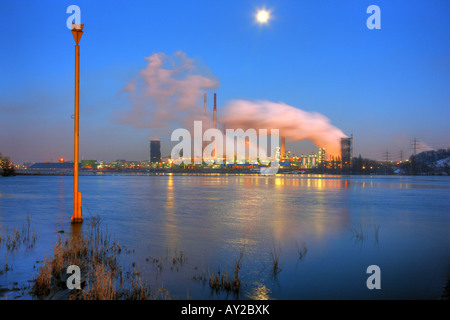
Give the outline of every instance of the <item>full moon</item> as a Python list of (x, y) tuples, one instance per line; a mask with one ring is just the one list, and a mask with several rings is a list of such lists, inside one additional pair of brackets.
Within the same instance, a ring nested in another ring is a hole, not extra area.
[(270, 12), (264, 9), (261, 9), (260, 11), (259, 9), (256, 15), (256, 18), (259, 23), (262, 24), (268, 23), (268, 21), (270, 18)]

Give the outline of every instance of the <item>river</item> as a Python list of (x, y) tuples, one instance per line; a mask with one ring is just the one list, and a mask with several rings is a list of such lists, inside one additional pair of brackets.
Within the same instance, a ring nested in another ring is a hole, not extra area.
[[(80, 191), (83, 197), (83, 215), (85, 219), (98, 214), (102, 219), (102, 224), (119, 243), (133, 251), (129, 254), (122, 254), (121, 260), (124, 265), (138, 265), (152, 285), (164, 286), (177, 299), (439, 299), (447, 282), (450, 266), (450, 181), (449, 177), (292, 175), (263, 176), (257, 175), (163, 175), (109, 175), (80, 177)], [(72, 232), (70, 222), (72, 207), (73, 178), (69, 176), (17, 176), (0, 179), (0, 229), (5, 235), (6, 229), (21, 228), (29, 216), (38, 236), (34, 248), (9, 252), (0, 244), (0, 270), (7, 263), (11, 270), (0, 274), (0, 298), (15, 299), (32, 299), (26, 292), (7, 290), (30, 281), (37, 272), (38, 261), (51, 252), (61, 230), (67, 236)], [(242, 291), (238, 296), (212, 291), (207, 284), (195, 278), (203, 271), (216, 272), (226, 270), (230, 273), (241, 251), (243, 255), (241, 274)], [(168, 264), (158, 271), (150, 260), (156, 257), (170, 257), (182, 251), (186, 261), (175, 269)], [(367, 268), (372, 265), (379, 266), (381, 288), (369, 290), (366, 284), (368, 277)], [(274, 274), (271, 252), (279, 255), (279, 270)]]

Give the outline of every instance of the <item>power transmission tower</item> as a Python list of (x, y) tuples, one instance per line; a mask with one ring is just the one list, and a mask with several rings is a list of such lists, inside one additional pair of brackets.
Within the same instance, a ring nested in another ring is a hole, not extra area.
[(412, 147), (414, 156), (417, 154), (417, 150), (419, 147), (419, 140), (418, 142), (416, 138), (415, 137), (412, 143)]
[(385, 171), (385, 174), (387, 174), (387, 169), (389, 161), (391, 154), (387, 149), (386, 152), (383, 153), (383, 158), (384, 158), (386, 163), (385, 163), (384, 167)]
[(386, 152), (383, 153), (383, 156), (386, 162), (390, 162), (389, 161), (391, 155), (392, 154), (388, 152), (388, 150), (386, 150)]
[(403, 160), (403, 150), (400, 150), (400, 162), (404, 161)]

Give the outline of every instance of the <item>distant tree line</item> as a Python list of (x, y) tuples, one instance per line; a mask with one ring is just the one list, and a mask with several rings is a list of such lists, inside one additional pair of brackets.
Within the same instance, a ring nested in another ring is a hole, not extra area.
[(329, 161), (319, 164), (317, 168), (312, 171), (318, 173), (345, 174), (365, 175), (378, 174), (388, 174), (425, 175), (450, 175), (450, 148), (447, 149), (444, 149), (422, 152), (416, 155), (412, 155), (408, 161), (398, 162), (382, 162), (364, 158), (360, 154), (358, 157), (354, 157), (351, 164), (346, 166), (341, 164), (340, 161)]
[(0, 174), (3, 176), (10, 176), (15, 175), (15, 169), (13, 164), (8, 157), (4, 157), (0, 152)]
[(346, 174), (364, 175), (367, 174), (369, 175), (374, 174), (393, 174), (395, 169), (393, 163), (385, 163), (369, 159), (364, 158), (360, 155), (352, 159), (352, 163), (347, 165), (343, 164), (339, 160), (337, 161), (333, 160), (318, 164), (317, 168), (313, 169), (314, 174), (315, 173)]
[[(393, 164), (389, 162), (385, 162), (385, 163), (369, 159), (362, 158), (360, 154), (359, 157), (354, 157), (351, 166), (351, 173), (359, 175), (370, 174), (393, 174), (395, 169)], [(343, 168), (344, 171), (348, 171), (348, 168)]]
[(401, 170), (404, 174), (420, 175), (437, 174), (450, 174), (450, 167), (448, 164), (449, 161), (442, 161), (442, 163), (438, 163), (442, 160), (448, 159), (450, 156), (450, 148), (446, 149), (442, 149), (422, 152), (416, 155), (411, 156), (408, 162), (402, 162), (399, 166)]

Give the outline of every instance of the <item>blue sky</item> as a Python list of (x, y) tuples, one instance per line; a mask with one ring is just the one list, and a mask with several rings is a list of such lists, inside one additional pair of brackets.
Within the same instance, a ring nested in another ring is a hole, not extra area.
[[(16, 162), (52, 161), (62, 156), (69, 159), (73, 156), (73, 122), (70, 116), (73, 112), (74, 40), (66, 25), (68, 5), (75, 4), (81, 8), (81, 22), (85, 24), (81, 45), (80, 124), (80, 154), (83, 159), (113, 160), (117, 159), (148, 160), (148, 137), (152, 135), (152, 128), (139, 129), (116, 122), (113, 115), (129, 107), (129, 102), (120, 92), (146, 65), (144, 58), (160, 51), (169, 55), (182, 50), (206, 74), (214, 75), (221, 84), (217, 91), (220, 117), (220, 105), (232, 99), (266, 99), (321, 113), (345, 133), (354, 135), (354, 154), (381, 160), (384, 151), (389, 151), (393, 160), (398, 160), (400, 150), (409, 156), (411, 143), (415, 137), (432, 148), (449, 148), (450, 72), (450, 31), (448, 17), (450, 2), (443, 0), (417, 1), (347, 0), (219, 1), (186, 0), (144, 1), (31, 1), (2, 1), (0, 13), (0, 25), (3, 30), (0, 53), (0, 152)], [(368, 30), (366, 8), (373, 3), (381, 8), (381, 30)], [(273, 19), (263, 27), (255, 23), (254, 15), (261, 6), (271, 10)], [(313, 151), (314, 145), (306, 143), (287, 143), (295, 153)], [(162, 137), (164, 155), (171, 154), (167, 137)]]

